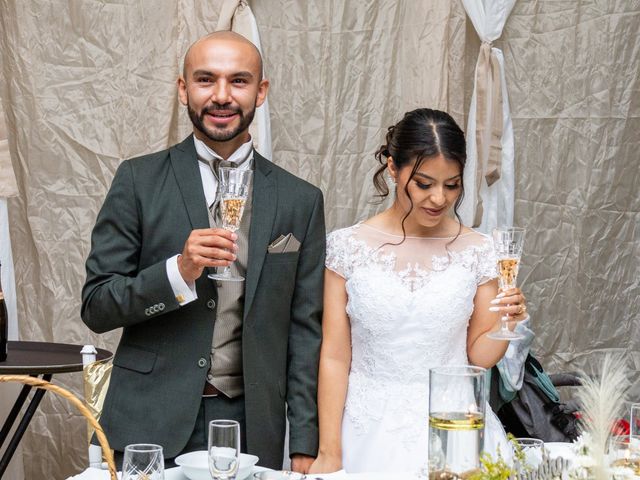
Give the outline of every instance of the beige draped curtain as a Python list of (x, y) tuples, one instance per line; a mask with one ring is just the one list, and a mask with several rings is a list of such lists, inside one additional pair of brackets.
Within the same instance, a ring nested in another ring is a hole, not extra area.
[[(529, 229), (522, 274), (537, 337), (534, 349), (548, 369), (584, 367), (596, 352), (615, 349), (628, 353), (634, 381), (638, 379), (640, 340), (638, 292), (640, 203), (637, 153), (640, 149), (639, 7), (631, 2), (605, 3), (595, 7), (575, 1), (517, 2), (496, 45), (503, 50), (515, 141), (515, 220)], [(176, 96), (175, 81), (184, 51), (193, 40), (217, 27), (224, 1), (156, 0), (110, 2), (5, 1), (0, 2), (0, 95), (8, 114), (12, 159), (21, 194), (7, 202), (15, 265), (21, 338), (94, 345), (113, 349), (120, 332), (97, 336), (84, 327), (78, 314), (91, 228), (118, 164), (126, 158), (164, 148), (184, 137), (192, 127)], [(273, 162), (321, 187), (325, 195), (327, 228), (334, 229), (368, 217), (383, 207), (373, 203), (371, 176), (377, 165), (372, 154), (383, 141), (386, 129), (406, 111), (423, 105), (449, 111), (464, 128), (472, 91), (473, 74), (480, 42), (459, 1), (366, 0), (262, 0), (249, 2), (257, 22), (269, 77)], [(85, 423), (59, 401), (46, 397), (23, 443), (27, 478), (64, 478), (86, 466)], [(80, 393), (80, 375), (56, 375), (55, 381)]]

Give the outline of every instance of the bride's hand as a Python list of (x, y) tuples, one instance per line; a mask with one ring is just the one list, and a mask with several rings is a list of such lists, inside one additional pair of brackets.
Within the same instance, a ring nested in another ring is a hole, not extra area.
[(519, 288), (513, 288), (500, 293), (491, 303), (490, 311), (499, 312), (501, 317), (508, 315), (510, 320), (517, 321), (521, 321), (528, 317), (527, 310), (526, 299)]
[(319, 453), (316, 459), (311, 466), (308, 473), (330, 473), (338, 471), (342, 469), (342, 462), (339, 456), (326, 455), (321, 453)]

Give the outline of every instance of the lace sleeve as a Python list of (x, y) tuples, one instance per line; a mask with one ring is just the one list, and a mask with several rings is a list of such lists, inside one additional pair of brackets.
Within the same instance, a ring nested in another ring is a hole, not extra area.
[(326, 249), (327, 247), (325, 264), (326, 268), (336, 273), (345, 279), (349, 276), (352, 269), (352, 263), (353, 257), (349, 251), (350, 245), (349, 241), (353, 232), (353, 227), (349, 227), (331, 232), (327, 236)]
[(481, 285), (497, 277), (497, 262), (493, 248), (492, 240), (485, 237), (478, 250), (478, 259), (476, 275), (477, 284)]

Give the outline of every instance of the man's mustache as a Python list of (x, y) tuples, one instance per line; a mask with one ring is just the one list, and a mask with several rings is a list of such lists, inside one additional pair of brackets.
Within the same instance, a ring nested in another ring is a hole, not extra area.
[(224, 111), (231, 112), (239, 114), (242, 114), (242, 110), (238, 107), (232, 107), (228, 105), (214, 104), (206, 107), (202, 110), (201, 115), (213, 113), (217, 111)]

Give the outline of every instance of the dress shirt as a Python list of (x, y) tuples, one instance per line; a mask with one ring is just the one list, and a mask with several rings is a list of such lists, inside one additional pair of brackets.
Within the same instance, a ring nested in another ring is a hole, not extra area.
[[(218, 181), (211, 168), (210, 164), (214, 159), (223, 160), (221, 156), (219, 155), (202, 141), (193, 136), (196, 151), (200, 160), (203, 160), (198, 162), (207, 208), (215, 201), (217, 193)], [(168, 278), (176, 299), (181, 306), (197, 299), (197, 293), (195, 287), (195, 282), (186, 283), (179, 272), (177, 259), (180, 254), (177, 254), (166, 261), (166, 270)], [(240, 146), (226, 161), (232, 163), (239, 164), (238, 169), (248, 169), (252, 166), (250, 161), (246, 161), (253, 151), (253, 142), (251, 138), (250, 140)]]

